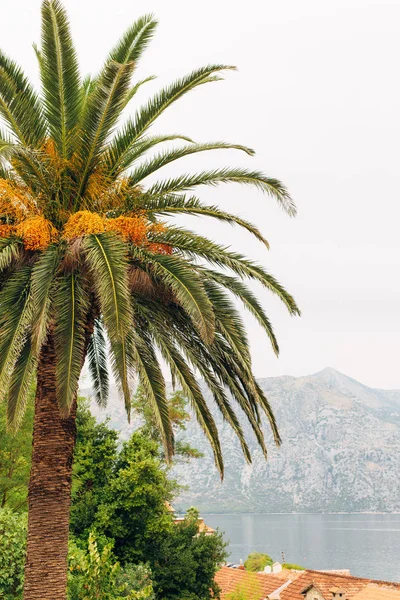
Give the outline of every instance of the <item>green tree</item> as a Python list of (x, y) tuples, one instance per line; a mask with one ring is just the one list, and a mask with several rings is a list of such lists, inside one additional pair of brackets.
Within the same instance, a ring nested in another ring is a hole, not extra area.
[[(175, 488), (175, 483), (170, 481), (162, 464), (157, 443), (136, 432), (124, 445), (114, 464), (113, 474), (106, 485), (92, 525), (92, 529), (112, 542), (114, 554), (124, 564), (150, 560), (156, 551), (159, 540), (170, 530), (173, 525), (171, 516), (166, 505), (166, 500), (171, 500), (172, 492)], [(79, 531), (73, 532), (79, 535)]]
[[(81, 552), (85, 549), (89, 533), (94, 531), (101, 551), (106, 547), (112, 547), (114, 556), (126, 571), (131, 564), (150, 563), (153, 581), (158, 597), (179, 598), (209, 598), (214, 586), (214, 575), (218, 565), (225, 559), (225, 543), (220, 533), (212, 535), (198, 534), (198, 510), (188, 509), (187, 517), (183, 523), (175, 524), (166, 506), (166, 501), (171, 500), (178, 484), (168, 478), (168, 470), (161, 458), (159, 442), (149, 439), (144, 429), (138, 430), (114, 455), (115, 445), (111, 453), (107, 432), (108, 424), (97, 424), (84, 404), (78, 411), (78, 436), (74, 472), (83, 482), (90, 482), (90, 486), (74, 484), (71, 519), (71, 534)], [(96, 465), (108, 464), (106, 479), (101, 469), (97, 470)], [(91, 473), (90, 478), (86, 477), (84, 473)]]
[(23, 571), (26, 540), (26, 515), (14, 513), (9, 509), (0, 509), (0, 598), (3, 600), (14, 600), (21, 597), (23, 584)]
[(91, 415), (88, 403), (81, 398), (77, 413), (77, 438), (74, 456), (72, 498), (70, 528), (72, 533), (81, 537), (86, 540), (92, 527), (98, 507), (103, 501), (105, 490), (113, 473), (118, 452), (118, 432), (108, 427), (107, 423), (97, 423), (96, 419)]
[(33, 406), (33, 391), (28, 402), (25, 418), (19, 430), (15, 432), (7, 430), (6, 421), (6, 404), (0, 401), (0, 508), (8, 507), (16, 511), (24, 511), (27, 507), (27, 497), (32, 448)]
[(160, 541), (156, 553), (150, 560), (155, 591), (158, 598), (167, 598), (171, 600), (189, 599), (206, 600), (218, 597), (218, 587), (215, 583), (214, 577), (219, 565), (225, 561), (227, 556), (226, 545), (221, 534), (217, 532), (211, 535), (204, 533), (199, 533), (198, 511), (192, 509), (183, 522), (174, 525)]
[(152, 585), (146, 570), (141, 566), (124, 571), (118, 562), (114, 560), (111, 546), (106, 546), (100, 552), (94, 534), (89, 534), (88, 551), (84, 552), (78, 548), (70, 547), (69, 560), (68, 600), (96, 600), (100, 598), (104, 600), (153, 600), (154, 596)]
[(245, 570), (255, 572), (263, 571), (267, 565), (272, 566), (274, 561), (269, 555), (262, 553), (254, 552), (249, 554), (244, 564)]
[[(148, 437), (156, 441), (161, 445), (162, 439), (155, 414), (148, 402), (143, 388), (139, 387), (134, 396), (132, 403), (132, 410), (142, 418), (143, 422), (142, 432)], [(181, 390), (176, 390), (168, 397), (168, 407), (171, 421), (175, 436), (186, 432), (186, 424), (191, 418), (188, 408), (188, 399)], [(204, 455), (183, 439), (175, 440), (175, 445), (174, 460), (178, 457), (185, 459), (200, 458)]]
[[(157, 21), (146, 15), (131, 26), (113, 48), (98, 74), (82, 79), (66, 13), (59, 0), (43, 0), (41, 45), (37, 50), (42, 91), (39, 96), (18, 65), (0, 51), (0, 114), (5, 125), (0, 137), (0, 305), (0, 397), (6, 397), (9, 426), (16, 427), (22, 420), (31, 383), (36, 377), (35, 420), (29, 495), (29, 523), (24, 600), (66, 599), (68, 536), (78, 379), (87, 356), (98, 401), (107, 403), (108, 385), (106, 351), (109, 346), (113, 371), (129, 412), (133, 375), (137, 375), (157, 418), (167, 458), (173, 455), (174, 442), (164, 379), (160, 363), (162, 357), (187, 396), (211, 445), (219, 471), (223, 474), (223, 459), (216, 425), (195, 377), (193, 367), (202, 377), (221, 413), (237, 434), (247, 461), (251, 458), (241, 426), (225, 390), (230, 391), (248, 419), (266, 456), (260, 413), (265, 412), (277, 444), (281, 441), (269, 403), (253, 377), (249, 346), (242, 318), (231, 298), (232, 294), (240, 299), (265, 330), (275, 352), (279, 349), (270, 321), (244, 280), (256, 280), (279, 297), (292, 315), (299, 312), (292, 296), (260, 265), (190, 230), (164, 223), (159, 219), (180, 214), (210, 217), (242, 227), (267, 246), (265, 238), (255, 225), (201, 201), (194, 193), (198, 188), (232, 182), (254, 187), (272, 196), (291, 215), (296, 210), (284, 185), (260, 172), (239, 167), (224, 167), (157, 179), (159, 169), (184, 157), (211, 150), (236, 149), (250, 155), (254, 151), (241, 145), (221, 142), (195, 144), (185, 136), (151, 134), (151, 126), (166, 109), (191, 90), (220, 78), (229, 67), (218, 64), (199, 68), (156, 93), (117, 129), (119, 119), (143, 82), (132, 81), (139, 59), (153, 36)], [(174, 148), (158, 151), (160, 143), (178, 141)]]

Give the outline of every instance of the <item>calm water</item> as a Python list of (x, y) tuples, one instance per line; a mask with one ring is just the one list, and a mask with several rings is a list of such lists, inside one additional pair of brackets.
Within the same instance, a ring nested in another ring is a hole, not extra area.
[(206, 523), (225, 532), (225, 537), (229, 542), (230, 560), (235, 563), (244, 558), (252, 551), (266, 552), (279, 561), (281, 556), (281, 551), (285, 552), (286, 561), (313, 569), (350, 569), (352, 575), (378, 579), (400, 581), (400, 515), (331, 515), (303, 514), (297, 515), (255, 514), (253, 515), (206, 515)]

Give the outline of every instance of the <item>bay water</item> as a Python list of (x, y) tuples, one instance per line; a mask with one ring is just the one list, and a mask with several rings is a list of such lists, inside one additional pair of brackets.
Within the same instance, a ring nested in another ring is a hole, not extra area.
[(281, 561), (281, 555), (283, 551), (286, 562), (298, 564), (308, 569), (350, 569), (352, 575), (362, 577), (400, 582), (400, 514), (231, 514), (209, 514), (204, 516), (207, 524), (224, 532), (229, 545), (230, 561), (236, 563), (245, 559), (250, 552), (254, 551), (267, 553), (275, 560)]

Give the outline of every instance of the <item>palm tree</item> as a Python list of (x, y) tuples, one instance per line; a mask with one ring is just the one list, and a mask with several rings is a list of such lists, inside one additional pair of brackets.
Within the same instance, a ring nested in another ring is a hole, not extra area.
[[(263, 267), (235, 252), (189, 230), (160, 220), (177, 215), (202, 215), (242, 227), (268, 247), (267, 241), (253, 224), (201, 201), (193, 192), (200, 187), (232, 182), (253, 186), (275, 198), (285, 211), (293, 216), (295, 207), (283, 184), (259, 172), (229, 167), (190, 173), (146, 184), (146, 178), (182, 157), (210, 150), (233, 148), (251, 155), (253, 151), (240, 145), (224, 143), (195, 143), (184, 135), (153, 135), (150, 127), (167, 108), (195, 87), (218, 80), (229, 66), (211, 65), (196, 70), (157, 93), (117, 130), (118, 119), (148, 79), (131, 83), (139, 59), (155, 32), (156, 20), (146, 15), (133, 24), (113, 48), (98, 75), (81, 79), (66, 14), (59, 0), (43, 0), (41, 49), (36, 48), (42, 89), (38, 95), (17, 64), (0, 52), (0, 112), (5, 126), (0, 137), (0, 394), (6, 398), (9, 428), (17, 428), (23, 418), (28, 393), (35, 379), (36, 387), (32, 466), (29, 489), (29, 522), (24, 600), (64, 599), (66, 592), (66, 567), (72, 467), (78, 382), (82, 367), (87, 359), (98, 404), (106, 406), (108, 393), (107, 356), (129, 415), (133, 380), (139, 381), (155, 414), (168, 459), (173, 455), (174, 443), (161, 361), (169, 366), (173, 381), (178, 382), (188, 397), (198, 421), (212, 447), (218, 469), (223, 476), (223, 461), (217, 427), (195, 376), (201, 375), (217, 406), (238, 437), (247, 461), (251, 459), (236, 407), (247, 417), (263, 452), (267, 454), (261, 427), (261, 412), (267, 416), (277, 445), (281, 441), (270, 405), (253, 376), (248, 341), (234, 298), (238, 298), (263, 327), (276, 354), (279, 348), (270, 322), (260, 303), (243, 280), (257, 280), (282, 300), (291, 315), (300, 313), (292, 297)], [(155, 147), (175, 140), (177, 144), (161, 151)]]

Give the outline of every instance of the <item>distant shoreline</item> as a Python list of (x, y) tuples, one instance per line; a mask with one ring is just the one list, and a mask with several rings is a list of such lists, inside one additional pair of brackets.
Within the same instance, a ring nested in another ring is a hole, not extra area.
[[(218, 516), (229, 515), (240, 515), (242, 516), (247, 515), (251, 516), (264, 515), (400, 515), (400, 511), (396, 512), (377, 512), (363, 511), (359, 512), (351, 511), (320, 512), (263, 512), (259, 511), (255, 512), (242, 512), (238, 511), (222, 512), (211, 512), (201, 511), (201, 514), (206, 515)], [(185, 514), (178, 511), (176, 511), (180, 514)]]

